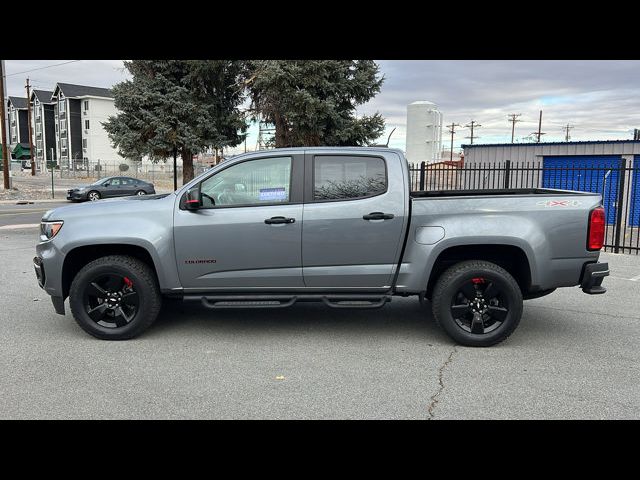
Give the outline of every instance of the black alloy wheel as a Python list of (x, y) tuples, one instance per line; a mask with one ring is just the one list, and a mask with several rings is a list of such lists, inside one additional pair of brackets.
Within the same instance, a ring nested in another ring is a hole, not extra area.
[(136, 337), (150, 327), (156, 319), (161, 308), (162, 300), (156, 275), (153, 266), (133, 257), (125, 255), (109, 255), (93, 260), (83, 267), (74, 277), (69, 292), (69, 305), (74, 318), (80, 327), (88, 333), (100, 339), (113, 340), (123, 340)]
[(100, 275), (88, 283), (84, 290), (84, 304), (87, 315), (97, 324), (107, 328), (123, 327), (135, 319), (139, 308), (139, 298), (132, 281), (126, 276), (113, 273)]
[(452, 299), (451, 314), (457, 325), (466, 332), (477, 334), (487, 334), (500, 327), (508, 315), (509, 307), (506, 297), (495, 282), (482, 277), (474, 277), (462, 284), (457, 293)]
[(462, 345), (479, 347), (490, 346), (500, 342), (509, 337), (518, 325), (522, 315), (523, 301), (520, 287), (512, 275), (503, 268), (491, 262), (480, 260), (467, 260), (454, 265), (440, 275), (433, 290), (432, 301), (433, 316), (437, 324), (443, 328), (449, 336)]

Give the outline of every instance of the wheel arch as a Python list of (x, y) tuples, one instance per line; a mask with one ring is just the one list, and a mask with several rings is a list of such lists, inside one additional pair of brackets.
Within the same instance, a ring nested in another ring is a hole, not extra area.
[(96, 259), (110, 255), (124, 255), (131, 256), (138, 259), (148, 265), (153, 271), (157, 280), (160, 281), (159, 274), (156, 264), (150, 252), (142, 246), (133, 244), (112, 243), (110, 244), (100, 244), (80, 246), (74, 248), (68, 252), (65, 256), (62, 269), (62, 290), (63, 298), (68, 297), (71, 284), (78, 272), (88, 263)]
[(531, 262), (525, 250), (517, 245), (501, 243), (499, 244), (481, 243), (475, 244), (456, 245), (445, 248), (438, 254), (429, 272), (425, 296), (430, 299), (436, 283), (441, 274), (448, 268), (457, 263), (468, 260), (482, 260), (492, 262), (508, 271), (514, 278), (518, 284), (523, 295), (531, 290), (533, 282), (533, 275)]

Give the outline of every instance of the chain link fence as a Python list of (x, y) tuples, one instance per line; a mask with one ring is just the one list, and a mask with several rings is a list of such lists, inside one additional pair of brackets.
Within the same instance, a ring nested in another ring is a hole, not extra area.
[[(113, 162), (96, 162), (87, 164), (74, 166), (74, 168), (65, 168), (64, 166), (59, 170), (60, 174), (60, 178), (69, 179), (75, 179), (98, 180), (105, 177), (120, 176), (130, 177), (147, 181), (152, 183), (172, 180), (174, 176), (173, 164), (161, 162), (156, 164), (146, 163), (133, 164), (129, 163)], [(210, 168), (208, 165), (194, 164), (194, 176), (198, 176)], [(176, 170), (177, 176), (181, 183), (182, 175), (182, 167), (178, 166)]]

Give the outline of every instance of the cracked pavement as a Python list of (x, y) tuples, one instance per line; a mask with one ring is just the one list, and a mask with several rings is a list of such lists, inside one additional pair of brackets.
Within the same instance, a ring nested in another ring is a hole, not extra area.
[(561, 289), (547, 297), (526, 302), (520, 327), (504, 342), (489, 349), (456, 346), (434, 323), (428, 308), (422, 308), (416, 298), (397, 298), (380, 310), (332, 310), (320, 305), (304, 304), (285, 310), (248, 310), (211, 312), (193, 305), (168, 305), (154, 326), (140, 338), (124, 342), (103, 342), (86, 335), (68, 315), (55, 315), (48, 296), (37, 285), (31, 263), (37, 238), (37, 229), (0, 230), (0, 254), (3, 261), (0, 301), (0, 418), (96, 418), (432, 419), (640, 419), (640, 281), (630, 280), (640, 275), (640, 256), (602, 254), (603, 259), (610, 262), (613, 277), (604, 280), (609, 292), (600, 296), (587, 296), (577, 288)]

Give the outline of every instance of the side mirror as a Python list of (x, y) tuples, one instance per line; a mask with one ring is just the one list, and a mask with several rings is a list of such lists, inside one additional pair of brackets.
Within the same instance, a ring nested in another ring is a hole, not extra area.
[(109, 182), (105, 182), (103, 185), (105, 187), (107, 187), (111, 184)]
[(198, 210), (202, 205), (200, 197), (199, 187), (195, 187), (190, 189), (186, 192), (184, 206), (185, 210)]

